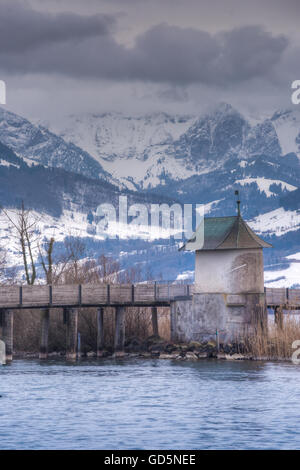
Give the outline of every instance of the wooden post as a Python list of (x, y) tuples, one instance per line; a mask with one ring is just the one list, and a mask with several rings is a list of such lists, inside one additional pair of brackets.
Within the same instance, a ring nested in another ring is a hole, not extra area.
[(283, 327), (283, 311), (282, 306), (276, 306), (274, 312), (275, 319), (275, 323), (278, 327), (280, 329), (284, 328)]
[(151, 308), (152, 318), (152, 331), (153, 335), (158, 337), (159, 336), (158, 323), (157, 307), (153, 307)]
[(77, 334), (77, 357), (80, 358), (81, 358), (81, 335), (79, 331)]
[(48, 355), (48, 342), (49, 330), (50, 312), (48, 308), (47, 309), (43, 309), (41, 313), (41, 332), (40, 349), (39, 358), (42, 359), (47, 359)]
[(6, 352), (6, 361), (12, 361), (13, 357), (13, 311), (6, 309), (2, 311), (2, 332), (3, 340), (5, 344)]
[(66, 358), (69, 360), (76, 360), (77, 346), (78, 321), (78, 310), (74, 308), (67, 308), (66, 311), (66, 322), (67, 326), (66, 335)]
[(123, 352), (124, 350), (125, 338), (125, 307), (123, 306), (117, 306), (115, 312), (115, 342), (114, 344), (115, 348), (115, 352)]
[(170, 306), (170, 338), (172, 342), (177, 342), (178, 340), (177, 334), (178, 335), (176, 323), (176, 302), (172, 301), (174, 302), (171, 301)]
[(5, 365), (6, 363), (5, 352), (6, 354), (5, 348), (5, 344), (1, 339), (0, 342), (0, 365)]
[(104, 308), (100, 306), (97, 310), (97, 357), (102, 357), (103, 350), (104, 346), (104, 330), (103, 326), (104, 320)]

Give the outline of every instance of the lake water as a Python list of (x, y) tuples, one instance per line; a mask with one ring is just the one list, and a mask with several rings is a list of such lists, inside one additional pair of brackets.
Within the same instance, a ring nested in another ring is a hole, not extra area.
[(63, 361), (14, 361), (10, 366), (0, 366), (0, 449), (223, 449), (294, 449), (300, 447), (300, 367), (289, 363), (265, 363), (246, 361), (226, 362), (214, 360), (205, 360), (194, 363), (181, 363), (173, 361), (132, 359), (121, 361), (84, 361), (71, 365)]

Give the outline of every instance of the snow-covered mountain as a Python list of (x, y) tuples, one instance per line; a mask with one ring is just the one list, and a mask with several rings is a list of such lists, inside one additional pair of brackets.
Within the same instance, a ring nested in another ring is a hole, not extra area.
[(110, 181), (111, 177), (103, 169), (100, 163), (93, 158), (85, 151), (70, 142), (66, 142), (62, 138), (43, 127), (33, 124), (26, 119), (13, 113), (7, 111), (0, 106), (0, 141), (12, 150), (26, 162), (31, 165), (42, 165), (46, 167), (62, 168), (67, 171), (77, 173), (88, 177), (101, 178)]
[(260, 155), (271, 158), (285, 155), (291, 153), (300, 156), (300, 113), (295, 111), (279, 112), (270, 117), (254, 124), (228, 104), (222, 104), (203, 116), (174, 116), (164, 113), (134, 117), (113, 113), (97, 115), (70, 116), (62, 127), (53, 126), (53, 131), (61, 135), (65, 140), (81, 147), (96, 159), (108, 173), (131, 188), (152, 188), (159, 185), (168, 179), (177, 181), (212, 171), (218, 168), (224, 168), (225, 163), (236, 161), (236, 164), (246, 165), (248, 158)]
[(150, 115), (133, 117), (117, 113), (106, 113), (97, 115), (93, 114), (70, 116), (64, 121), (64, 126), (59, 128), (56, 122), (51, 128), (55, 132), (63, 137), (66, 141), (75, 143), (95, 158), (108, 173), (131, 189), (135, 189), (143, 187), (154, 186), (160, 183), (163, 174), (170, 171), (174, 179), (191, 176), (192, 172), (182, 164), (167, 156), (169, 149), (189, 128), (193, 123), (195, 119), (190, 116), (172, 116), (165, 113), (157, 113)]
[[(186, 203), (205, 203), (207, 212), (218, 215), (230, 214), (235, 210), (232, 195), (233, 188), (241, 190), (243, 213), (255, 230), (273, 243), (274, 247), (270, 254), (266, 253), (266, 264), (270, 270), (266, 278), (269, 285), (292, 285), (296, 283), (295, 271), (299, 273), (300, 284), (300, 263), (291, 263), (290, 258), (299, 251), (300, 239), (300, 199), (299, 195), (300, 177), (300, 111), (295, 107), (290, 110), (278, 111), (271, 116), (253, 121), (228, 104), (223, 104), (202, 116), (173, 116), (161, 113), (150, 116), (130, 117), (118, 114), (71, 116), (64, 128), (55, 130), (66, 140), (80, 145), (100, 162), (104, 169), (132, 189), (147, 190), (151, 194), (163, 194)], [(280, 260), (279, 268), (286, 274), (280, 275), (280, 282), (275, 271)]]
[(296, 106), (294, 109), (290, 110), (277, 111), (271, 118), (271, 121), (276, 131), (279, 140), (282, 153), (284, 155), (291, 153), (295, 153), (300, 159), (300, 112)]
[[(230, 215), (236, 210), (233, 191), (238, 188), (241, 192), (243, 214), (253, 228), (274, 245), (273, 250), (265, 251), (266, 266), (272, 270), (267, 278), (269, 283), (278, 282), (278, 274), (273, 268), (295, 265), (298, 270), (300, 263), (293, 258), (300, 250), (300, 112), (296, 110), (278, 111), (272, 116), (254, 122), (229, 105), (223, 104), (201, 116), (174, 116), (163, 113), (132, 117), (114, 113), (95, 115), (71, 116), (60, 126), (50, 126), (50, 131), (43, 126), (33, 124), (21, 117), (0, 108), (0, 202), (11, 207), (17, 206), (22, 199), (32, 208), (43, 214), (48, 226), (59, 234), (59, 239), (71, 227), (83, 236), (88, 233), (89, 243), (97, 243), (90, 220), (94, 218), (98, 204), (112, 201), (116, 206), (119, 194), (128, 194), (131, 203), (172, 202), (204, 204), (208, 215)], [(125, 263), (129, 253), (135, 253), (131, 261), (142, 265), (144, 270), (152, 269), (155, 276), (160, 269), (165, 278), (173, 278), (193, 270), (193, 257), (177, 253), (172, 243), (163, 242), (161, 248), (150, 242), (142, 247), (143, 255), (136, 254), (136, 243), (129, 240), (118, 245), (108, 245), (113, 253), (119, 253)], [(294, 268), (287, 271), (287, 279), (281, 274), (282, 283), (295, 284)], [(158, 263), (152, 255), (145, 262), (145, 250), (150, 252), (155, 245)], [(101, 244), (96, 247), (97, 252), (102, 249)], [(293, 281), (288, 277), (293, 271)]]

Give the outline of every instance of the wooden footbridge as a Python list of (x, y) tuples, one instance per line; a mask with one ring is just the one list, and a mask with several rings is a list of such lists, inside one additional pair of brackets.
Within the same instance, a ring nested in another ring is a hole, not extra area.
[[(40, 358), (46, 358), (48, 353), (48, 336), (50, 316), (49, 311), (54, 308), (63, 308), (67, 327), (66, 350), (67, 358), (72, 359), (76, 358), (77, 342), (78, 308), (97, 307), (97, 353), (100, 357), (104, 346), (103, 321), (104, 307), (115, 307), (115, 351), (123, 351), (125, 339), (125, 315), (126, 307), (152, 307), (152, 318), (153, 334), (158, 335), (157, 307), (167, 307), (177, 300), (191, 299), (194, 289), (193, 285), (184, 284), (151, 282), (132, 285), (126, 284), (119, 285), (115, 284), (58, 285), (12, 286), (0, 286), (0, 326), (2, 326), (2, 337), (6, 345), (6, 352), (7, 360), (11, 360), (13, 352), (13, 310), (41, 309), (41, 335)], [(283, 310), (300, 310), (300, 289), (281, 289), (265, 288), (266, 305), (276, 311), (279, 307)]]
[(6, 359), (11, 361), (13, 353), (13, 310), (41, 309), (41, 327), (40, 358), (46, 358), (48, 353), (48, 337), (50, 317), (50, 309), (57, 308), (63, 308), (67, 331), (66, 338), (66, 355), (68, 359), (75, 359), (77, 350), (77, 340), (78, 308), (97, 307), (97, 355), (100, 356), (104, 346), (104, 336), (103, 325), (104, 307), (115, 307), (115, 352), (123, 351), (125, 341), (125, 317), (126, 307), (152, 307), (152, 320), (153, 334), (158, 335), (158, 328), (157, 307), (170, 306), (171, 302), (180, 299), (189, 299), (192, 293), (192, 285), (155, 283), (125, 284), (120, 285), (114, 284), (59, 285), (11, 286), (0, 286), (0, 327), (2, 324), (2, 336), (6, 346)]

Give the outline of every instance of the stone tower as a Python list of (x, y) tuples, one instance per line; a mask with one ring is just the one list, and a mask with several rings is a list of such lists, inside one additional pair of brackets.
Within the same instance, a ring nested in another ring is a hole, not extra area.
[(226, 342), (236, 340), (241, 336), (252, 330), (257, 323), (265, 324), (267, 312), (265, 306), (263, 256), (263, 248), (272, 246), (255, 234), (243, 219), (238, 208), (237, 216), (204, 218), (193, 236), (181, 249), (195, 252), (195, 284), (192, 299), (174, 302), (171, 311), (171, 332), (173, 340), (187, 342), (194, 340), (199, 341), (214, 339), (218, 333), (220, 341)]

